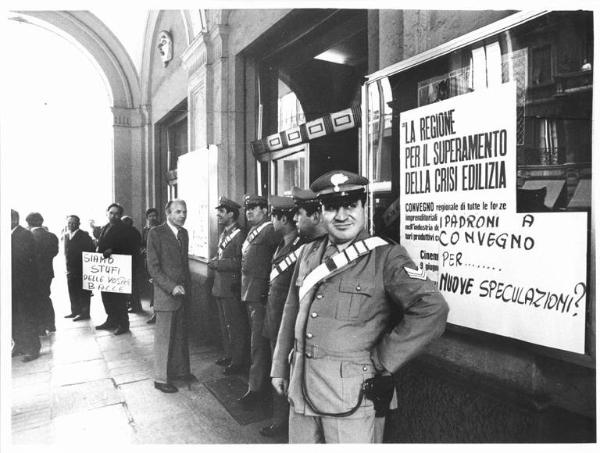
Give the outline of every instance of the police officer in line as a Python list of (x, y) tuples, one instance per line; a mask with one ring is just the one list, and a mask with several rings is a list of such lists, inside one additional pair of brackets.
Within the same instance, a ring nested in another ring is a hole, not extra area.
[(215, 274), (212, 292), (216, 299), (222, 336), (224, 355), (215, 362), (219, 365), (224, 366), (223, 374), (230, 375), (239, 372), (247, 361), (248, 349), (248, 329), (246, 311), (240, 299), (242, 246), (246, 235), (238, 223), (240, 205), (234, 201), (222, 196), (216, 209), (218, 222), (223, 228), (218, 243), (217, 254), (208, 262), (208, 267), (214, 270)]
[[(449, 307), (434, 284), (419, 271), (402, 246), (390, 244), (379, 237), (370, 237), (365, 230), (365, 208), (367, 179), (353, 173), (341, 170), (324, 174), (312, 183), (310, 188), (318, 194), (328, 235), (305, 246), (296, 264), (284, 310), (271, 370), (272, 383), (278, 393), (287, 395), (290, 403), (289, 430), (289, 443), (381, 442), (383, 437), (384, 416), (394, 392), (392, 374), (444, 332)], [(401, 321), (393, 323), (391, 315), (394, 307), (404, 312)]]
[(292, 196), (297, 209), (294, 219), (300, 236), (303, 242), (309, 242), (321, 238), (328, 234), (321, 215), (321, 207), (320, 202), (317, 198), (317, 194), (309, 190), (301, 189), (298, 187), (293, 187), (292, 192)]
[[(272, 196), (269, 201), (271, 208), (271, 219), (275, 231), (281, 234), (282, 238), (273, 256), (270, 277), (270, 284), (266, 309), (266, 314), (262, 333), (269, 341), (272, 355), (277, 339), (277, 335), (293, 269), (301, 243), (295, 220), (296, 208), (293, 197)], [(289, 408), (286, 397), (273, 393), (273, 417), (272, 424), (261, 429), (260, 433), (267, 437), (276, 437), (287, 433), (287, 423)]]
[(258, 195), (246, 195), (244, 202), (247, 220), (250, 228), (242, 247), (241, 280), (241, 299), (246, 305), (250, 329), (250, 367), (248, 381), (248, 391), (238, 399), (244, 408), (250, 408), (263, 400), (268, 389), (269, 367), (270, 354), (268, 341), (262, 334), (265, 315), (272, 258), (281, 238), (280, 234), (274, 231), (273, 224), (269, 221), (266, 198)]

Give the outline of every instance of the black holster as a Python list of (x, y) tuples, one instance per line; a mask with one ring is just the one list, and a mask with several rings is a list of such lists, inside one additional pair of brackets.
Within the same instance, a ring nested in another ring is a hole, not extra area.
[(384, 417), (388, 411), (394, 392), (394, 383), (393, 376), (389, 375), (378, 375), (368, 379), (363, 384), (364, 397), (374, 402), (375, 416), (378, 417)]

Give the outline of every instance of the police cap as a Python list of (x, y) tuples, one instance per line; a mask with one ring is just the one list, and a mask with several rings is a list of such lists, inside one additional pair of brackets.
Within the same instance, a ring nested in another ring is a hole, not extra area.
[(249, 194), (244, 196), (244, 208), (247, 209), (251, 209), (257, 206), (264, 206), (266, 207), (268, 205), (267, 200), (264, 196), (262, 196), (255, 194)]
[(292, 196), (297, 207), (304, 207), (313, 205), (318, 205), (319, 203), (316, 193), (310, 190), (301, 189), (295, 185), (292, 189)]
[(368, 179), (357, 174), (344, 170), (333, 170), (319, 177), (312, 183), (310, 187), (312, 191), (316, 192), (319, 200), (348, 197), (357, 197), (366, 192), (366, 187), (369, 183)]
[(269, 203), (271, 206), (271, 213), (290, 213), (295, 212), (296, 208), (293, 198), (288, 196), (278, 196), (274, 195), (269, 198)]
[(239, 210), (241, 207), (238, 203), (223, 196), (222, 195), (219, 199), (219, 203), (216, 207), (215, 209), (223, 208), (227, 208), (227, 209), (232, 211), (235, 210)]

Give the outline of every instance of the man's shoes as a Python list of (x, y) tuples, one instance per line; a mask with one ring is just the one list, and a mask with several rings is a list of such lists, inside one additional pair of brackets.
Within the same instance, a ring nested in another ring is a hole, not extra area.
[(237, 400), (245, 409), (249, 409), (255, 406), (264, 399), (264, 395), (261, 393), (249, 390), (244, 394), (244, 395)]
[(107, 322), (104, 323), (95, 327), (96, 330), (111, 330), (118, 326), (116, 326)]
[(38, 332), (38, 336), (42, 336), (42, 337), (47, 335), (47, 332), (45, 328), (40, 328)]
[(232, 359), (227, 357), (223, 357), (216, 360), (215, 364), (221, 366), (225, 366), (230, 365)]
[(228, 366), (224, 368), (223, 373), (225, 375), (233, 375), (239, 373), (242, 369), (244, 367), (240, 366), (228, 365)]
[(71, 313), (71, 314), (64, 316), (64, 318), (73, 318), (77, 316), (76, 314)]
[(162, 391), (160, 392), (169, 393), (174, 393), (178, 392), (178, 388), (173, 385), (169, 383), (164, 383), (156, 382), (155, 380), (154, 385), (155, 389)]
[(22, 362), (29, 362), (39, 358), (40, 355), (39, 352), (37, 353), (29, 354), (25, 354), (23, 358), (22, 357)]
[(124, 327), (122, 326), (118, 326), (114, 333), (114, 335), (121, 335), (126, 333), (130, 331), (129, 328)]
[(259, 430), (260, 434), (266, 437), (272, 438), (277, 437), (282, 437), (288, 435), (288, 426), (285, 422), (284, 424), (278, 425), (273, 424), (269, 426), (264, 427)]
[(128, 309), (128, 313), (142, 313), (143, 311), (144, 310), (140, 307), (141, 308), (133, 308), (133, 307)]
[(155, 314), (145, 323), (150, 324), (155, 324), (156, 322), (156, 316)]
[(76, 316), (73, 319), (74, 322), (78, 321), (87, 320), (91, 319), (89, 315), (88, 316), (82, 315), (81, 314)]

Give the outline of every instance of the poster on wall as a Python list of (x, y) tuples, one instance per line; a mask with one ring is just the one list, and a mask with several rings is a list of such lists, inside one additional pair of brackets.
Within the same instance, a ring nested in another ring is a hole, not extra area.
[(189, 235), (189, 255), (197, 258), (208, 259), (209, 254), (209, 152), (206, 148), (179, 155), (177, 168), (178, 190), (178, 197), (186, 202), (187, 208), (187, 219), (185, 225)]
[(450, 305), (449, 323), (497, 334), (545, 346), (578, 353), (585, 353), (587, 218), (586, 212), (516, 213), (516, 84), (512, 82), (485, 89), (400, 113), (400, 239), (421, 270), (436, 283)]

